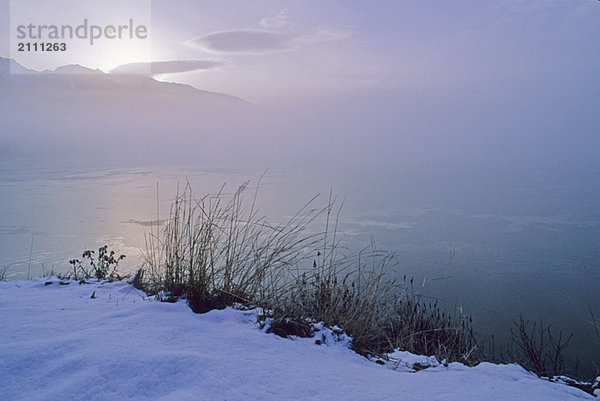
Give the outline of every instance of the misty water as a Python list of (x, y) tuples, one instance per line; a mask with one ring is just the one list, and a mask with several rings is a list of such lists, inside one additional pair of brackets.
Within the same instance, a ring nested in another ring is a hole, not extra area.
[[(591, 360), (600, 361), (600, 340), (595, 336), (589, 313), (590, 306), (600, 315), (600, 209), (597, 204), (600, 194), (600, 181), (594, 172), (560, 173), (545, 170), (509, 169), (412, 168), (408, 167), (312, 169), (270, 168), (262, 178), (258, 200), (259, 208), (269, 221), (277, 222), (291, 215), (317, 194), (316, 206), (325, 206), (331, 189), (339, 204), (344, 201), (339, 225), (342, 241), (350, 249), (360, 249), (374, 240), (378, 248), (394, 251), (398, 259), (397, 274), (412, 276), (425, 295), (437, 299), (448, 311), (458, 306), (473, 316), (476, 331), (484, 338), (494, 332), (498, 343), (507, 339), (514, 320), (520, 317), (551, 323), (554, 330), (575, 334), (567, 354), (567, 362), (573, 364), (578, 357), (580, 373), (594, 374)], [(152, 223), (167, 218), (170, 204), (179, 188), (189, 181), (196, 196), (217, 192), (225, 182), (225, 192), (230, 193), (248, 179), (255, 186), (264, 170), (232, 169), (212, 170), (193, 167), (77, 168), (37, 168), (5, 164), (0, 171), (0, 265), (9, 279), (22, 279), (68, 270), (68, 259), (79, 257), (84, 249), (96, 249), (105, 244), (127, 256), (120, 270), (133, 271), (141, 262), (145, 234), (150, 231)]]

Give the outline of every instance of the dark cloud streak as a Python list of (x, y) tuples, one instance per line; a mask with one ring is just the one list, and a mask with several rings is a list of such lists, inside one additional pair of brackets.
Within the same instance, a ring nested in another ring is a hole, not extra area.
[(199, 46), (208, 50), (227, 53), (264, 53), (284, 51), (292, 48), (294, 36), (274, 32), (255, 30), (234, 30), (230, 31), (215, 32), (204, 35), (191, 41), (192, 44)]
[(124, 74), (155, 75), (178, 73), (188, 72), (200, 70), (207, 70), (217, 68), (224, 65), (223, 62), (210, 60), (173, 60), (169, 61), (144, 62), (124, 64), (117, 67), (110, 71), (113, 74)]

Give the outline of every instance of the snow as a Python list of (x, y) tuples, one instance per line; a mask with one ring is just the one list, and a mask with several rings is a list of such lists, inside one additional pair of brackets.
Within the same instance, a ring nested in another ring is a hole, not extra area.
[[(151, 299), (126, 282), (59, 285), (59, 279), (45, 279), (27, 282), (0, 282), (0, 400), (365, 400), (529, 400), (560, 401), (596, 399), (578, 389), (540, 379), (516, 365), (497, 365), (483, 363), (475, 367), (467, 367), (458, 363), (440, 364), (434, 359), (396, 351), (383, 366), (357, 354), (348, 348), (348, 338), (334, 334), (325, 328), (313, 338), (291, 340), (268, 334), (257, 326), (255, 312), (232, 309), (216, 310), (202, 315), (193, 313), (184, 302), (164, 303)], [(412, 368), (415, 362), (433, 367), (415, 372)], [(322, 346), (315, 344), (315, 339), (324, 339)]]

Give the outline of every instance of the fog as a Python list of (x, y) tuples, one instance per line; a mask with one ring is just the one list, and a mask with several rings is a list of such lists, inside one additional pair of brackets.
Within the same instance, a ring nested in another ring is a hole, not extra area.
[[(136, 77), (104, 75), (100, 77), (63, 75), (35, 77), (39, 82), (34, 85), (5, 84), (2, 99), (2, 158), (19, 157), (51, 163), (74, 159), (108, 163), (177, 163), (194, 161), (200, 164), (242, 165), (252, 163), (267, 167), (284, 163), (308, 166), (318, 164), (328, 169), (350, 165), (411, 165), (484, 168), (515, 167), (560, 170), (597, 168), (600, 149), (600, 115), (593, 106), (600, 104), (600, 91), (585, 81), (560, 88), (553, 82), (524, 82), (521, 87), (508, 90), (494, 83), (446, 88), (443, 92), (401, 93), (390, 91), (357, 91), (329, 97), (295, 99), (275, 106), (256, 106), (234, 98), (202, 93), (185, 86), (154, 82), (149, 78), (143, 78), (148, 87), (125, 93), (139, 83)], [(11, 76), (12, 81), (26, 81), (30, 76)], [(74, 90), (69, 85), (84, 85), (85, 91)]]
[(445, 276), (425, 290), (447, 306), (464, 305), (483, 334), (506, 332), (519, 313), (553, 322), (553, 327), (576, 333), (568, 359), (573, 364), (579, 353), (582, 370), (592, 373), (591, 361), (600, 358), (589, 320), (588, 305), (598, 311), (600, 216), (597, 206), (600, 189), (600, 50), (600, 8), (596, 2), (538, 1), (413, 1), (368, 3), (351, 1), (284, 1), (276, 7), (269, 1), (152, 1), (153, 59), (140, 59), (130, 55), (66, 54), (50, 67), (30, 55), (10, 62), (8, 0), (0, 0), (0, 38), (0, 154), (0, 266), (16, 266), (13, 273), (22, 277), (31, 243), (35, 236), (35, 266), (63, 263), (82, 247), (95, 247), (107, 243), (131, 253), (143, 246), (143, 231), (134, 223), (154, 220), (156, 196), (165, 211), (180, 181), (191, 180), (200, 192), (215, 189), (224, 181), (236, 185), (265, 173), (263, 211), (274, 218), (288, 215), (316, 193), (327, 194), (331, 188), (346, 202), (339, 228), (353, 246), (363, 246), (373, 239), (384, 248), (399, 251), (399, 272), (423, 278)]
[[(565, 2), (500, 2), (493, 4), (465, 1), (450, 5), (444, 2), (360, 6), (351, 2), (335, 2), (324, 8), (315, 2), (282, 4), (277, 10), (260, 1), (252, 6), (231, 0), (202, 8), (185, 1), (173, 2), (152, 2), (153, 24), (154, 79), (187, 84), (199, 89), (231, 95), (250, 103), (246, 108), (231, 98), (203, 96), (179, 85), (157, 85), (126, 75), (107, 77), (79, 76), (48, 77), (42, 87), (18, 84), (20, 78), (5, 69), (2, 76), (0, 157), (18, 156), (47, 163), (82, 158), (110, 163), (184, 162), (275, 165), (282, 164), (319, 165), (329, 169), (344, 165), (387, 165), (539, 168), (561, 170), (598, 168), (600, 145), (598, 137), (600, 93), (598, 38), (600, 12), (596, 4)], [(148, 65), (149, 60), (128, 60), (112, 55), (106, 59), (121, 63), (114, 71), (125, 71), (132, 66)], [(80, 60), (64, 57), (63, 64), (79, 63), (93, 70), (98, 57), (80, 53)], [(0, 47), (0, 55), (13, 55), (6, 40)], [(25, 68), (41, 69), (32, 58)], [(8, 0), (1, 1), (0, 9), (8, 11)], [(79, 79), (86, 90), (75, 91)], [(3, 24), (0, 33), (4, 34), (10, 24)]]

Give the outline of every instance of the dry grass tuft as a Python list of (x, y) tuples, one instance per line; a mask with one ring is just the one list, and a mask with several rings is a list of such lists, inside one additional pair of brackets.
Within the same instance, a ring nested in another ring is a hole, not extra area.
[[(330, 327), (338, 326), (353, 338), (352, 346), (359, 353), (381, 355), (398, 347), (412, 352), (438, 356), (442, 359), (472, 362), (478, 355), (469, 318), (461, 314), (448, 315), (435, 304), (425, 304), (414, 290), (411, 282), (396, 283), (395, 256), (391, 253), (378, 250), (373, 245), (351, 256), (342, 255), (336, 238), (340, 208), (335, 210), (331, 194), (325, 208), (313, 207), (316, 197), (307, 202), (297, 213), (281, 224), (271, 225), (256, 209), (257, 188), (249, 205), (243, 201), (249, 185), (245, 182), (228, 200), (222, 189), (215, 195), (194, 199), (189, 184), (177, 195), (164, 231), (151, 232), (147, 237), (147, 249), (142, 284), (148, 291), (161, 294), (162, 299), (186, 298), (191, 308), (200, 313), (238, 303), (257, 306), (268, 312), (263, 318), (271, 318), (271, 330), (281, 335), (311, 335), (310, 323), (321, 322)], [(325, 229), (314, 234), (312, 230), (317, 219), (325, 215)]]

